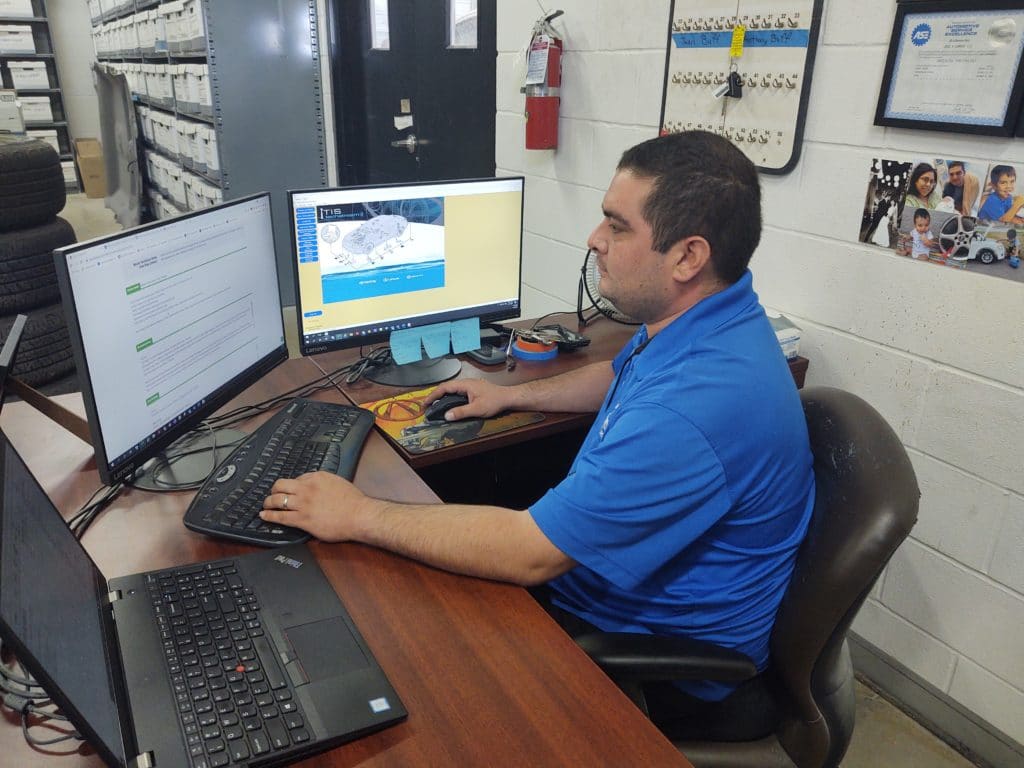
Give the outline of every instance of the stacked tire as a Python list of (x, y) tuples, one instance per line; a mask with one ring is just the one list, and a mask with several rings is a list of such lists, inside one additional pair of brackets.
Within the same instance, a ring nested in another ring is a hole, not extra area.
[(6, 340), (17, 314), (28, 316), (15, 362), (11, 373), (27, 384), (52, 394), (78, 389), (73, 359), (52, 257), (53, 249), (76, 242), (75, 234), (70, 224), (57, 216), (66, 204), (65, 184), (59, 156), (52, 146), (43, 141), (18, 137), (0, 137), (0, 339)]

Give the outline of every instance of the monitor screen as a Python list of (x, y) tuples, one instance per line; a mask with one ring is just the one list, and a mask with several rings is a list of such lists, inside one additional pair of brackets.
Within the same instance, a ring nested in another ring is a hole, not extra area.
[(391, 332), (437, 323), (479, 317), (483, 323), (519, 316), (520, 306), (521, 258), (524, 178), (512, 177), (297, 191), (289, 192), (298, 297), (297, 312), (301, 352), (305, 355), (388, 340)]
[(276, 266), (269, 195), (264, 193), (56, 250), (55, 263), (100, 476), (106, 484), (126, 478), (156, 454), (287, 357)]

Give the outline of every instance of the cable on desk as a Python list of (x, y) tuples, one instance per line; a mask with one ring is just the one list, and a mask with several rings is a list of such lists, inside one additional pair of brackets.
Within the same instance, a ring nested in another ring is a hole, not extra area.
[[(68, 718), (58, 710), (46, 708), (55, 705), (39, 683), (27, 675), (19, 661), (15, 657), (14, 661), (20, 674), (16, 674), (5, 664), (0, 663), (0, 705), (20, 714), (22, 734), (28, 744), (32, 746), (47, 746), (70, 740), (82, 740), (83, 738), (76, 730), (68, 731), (58, 731), (61, 735), (47, 739), (41, 739), (32, 735), (29, 728), (41, 726), (52, 727), (48, 725), (48, 721), (68, 722)], [(40, 718), (40, 722), (29, 725), (29, 716)], [(3, 652), (2, 642), (0, 643), (0, 656)]]
[(111, 486), (100, 486), (86, 502), (68, 521), (68, 526), (77, 539), (81, 539), (87, 529), (99, 513), (109, 505), (123, 490), (124, 484), (119, 482)]
[(569, 311), (555, 311), (557, 312), (552, 312), (538, 318), (530, 325), (531, 329), (536, 328), (540, 323), (548, 318), (553, 317), (557, 315), (572, 315), (576, 313)]
[[(336, 386), (331, 377), (346, 373), (352, 366), (346, 365), (304, 384), (255, 404), (238, 407), (225, 413), (210, 417), (202, 423), (218, 427), (230, 426), (277, 407), (296, 397), (305, 397), (320, 391)], [(321, 366), (315, 366), (323, 372)]]
[[(209, 429), (212, 444), (198, 448), (175, 451), (172, 455), (154, 459), (154, 463), (146, 468), (150, 475), (150, 482), (162, 491), (190, 490), (200, 488), (205, 481), (218, 468), (217, 449), (235, 446), (247, 438), (245, 436), (229, 441), (218, 443), (217, 430), (225, 427), (215, 428), (204, 421), (197, 427), (186, 434), (191, 435), (203, 428)], [(211, 467), (200, 481), (181, 483), (168, 482), (161, 479), (161, 472), (172, 467), (180, 461), (188, 457), (209, 452), (211, 456)], [(127, 478), (122, 482), (129, 487), (137, 487), (132, 478)]]
[[(228, 441), (218, 442), (218, 432), (267, 411), (274, 409), (296, 397), (305, 397), (333, 386), (333, 382), (328, 379), (334, 374), (328, 374), (257, 403), (238, 407), (230, 411), (207, 418), (187, 434), (191, 435), (203, 429), (209, 430), (211, 437), (211, 443), (201, 447), (174, 451), (172, 455), (165, 457), (147, 468), (149, 472), (152, 485), (147, 490), (171, 491), (190, 490), (200, 488), (216, 470), (219, 465), (217, 454), (218, 449), (236, 446), (247, 438), (247, 435)], [(160, 479), (160, 471), (171, 467), (179, 461), (203, 453), (210, 453), (212, 459), (209, 469), (203, 477), (193, 482), (181, 483), (168, 482)], [(125, 479), (124, 484), (130, 487), (136, 487), (132, 479)]]
[(345, 384), (353, 384), (361, 380), (367, 371), (387, 365), (392, 362), (390, 346), (381, 346), (366, 352), (361, 346), (359, 359), (354, 362), (329, 373), (314, 359), (310, 359), (314, 366), (323, 373), (322, 379), (327, 379), (333, 387), (344, 394), (341, 385), (334, 380), (334, 376), (345, 375)]
[[(380, 366), (390, 361), (390, 351), (386, 346), (372, 351), (355, 362), (341, 367), (331, 372), (325, 371), (317, 362), (313, 362), (323, 375), (284, 392), (254, 404), (241, 406), (203, 420), (191, 433), (205, 428), (211, 432), (212, 444), (198, 448), (178, 451), (163, 460), (163, 464), (148, 468), (155, 484), (165, 491), (190, 490), (201, 487), (218, 468), (217, 449), (236, 445), (245, 438), (218, 443), (217, 430), (224, 429), (276, 408), (297, 397), (306, 397), (327, 389), (340, 387), (334, 377), (345, 374), (347, 383), (355, 382), (367, 368)], [(170, 466), (185, 458), (210, 451), (212, 459), (210, 469), (204, 477), (194, 482), (186, 483), (173, 483), (157, 480), (159, 474), (154, 470)], [(82, 532), (88, 526), (95, 514), (83, 517)], [(122, 485), (135, 487), (131, 479), (126, 479)], [(112, 500), (113, 495), (103, 505)]]

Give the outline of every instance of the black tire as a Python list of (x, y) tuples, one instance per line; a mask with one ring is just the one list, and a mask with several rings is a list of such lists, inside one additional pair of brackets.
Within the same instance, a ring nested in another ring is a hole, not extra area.
[[(11, 374), (31, 386), (35, 387), (67, 376), (75, 370), (70, 339), (61, 304), (57, 303), (40, 307), (23, 313), (28, 317)], [(0, 338), (5, 340), (15, 320), (15, 315), (0, 316)]]
[(7, 139), (0, 141), (0, 232), (30, 227), (47, 222), (63, 209), (66, 202), (66, 190), (58, 154), (48, 143), (39, 140)]
[(60, 297), (54, 267), (52, 253), (53, 249), (76, 242), (74, 230), (65, 220), (58, 218), (52, 222), (27, 229), (6, 233), (0, 233), (0, 315), (6, 315), (58, 301)]
[(51, 397), (56, 395), (82, 391), (78, 377), (77, 372), (73, 372), (63, 377), (56, 379), (38, 387), (38, 389), (41, 393)]
[(996, 259), (995, 251), (989, 248), (982, 248), (977, 251), (976, 254), (977, 259), (983, 264), (987, 265), (993, 263)]

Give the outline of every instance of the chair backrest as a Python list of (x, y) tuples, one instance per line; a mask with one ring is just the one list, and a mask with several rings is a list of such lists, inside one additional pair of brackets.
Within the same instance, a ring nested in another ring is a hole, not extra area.
[(898, 436), (876, 410), (859, 397), (838, 389), (819, 387), (802, 390), (801, 397), (808, 425), (816, 482), (816, 501), (808, 533), (798, 555), (793, 577), (779, 610), (771, 640), (772, 663), (787, 702), (777, 739), (799, 768), (837, 767), (851, 739), (854, 716), (854, 683), (845, 633), (884, 567), (916, 522), (920, 494), (912, 466)]

